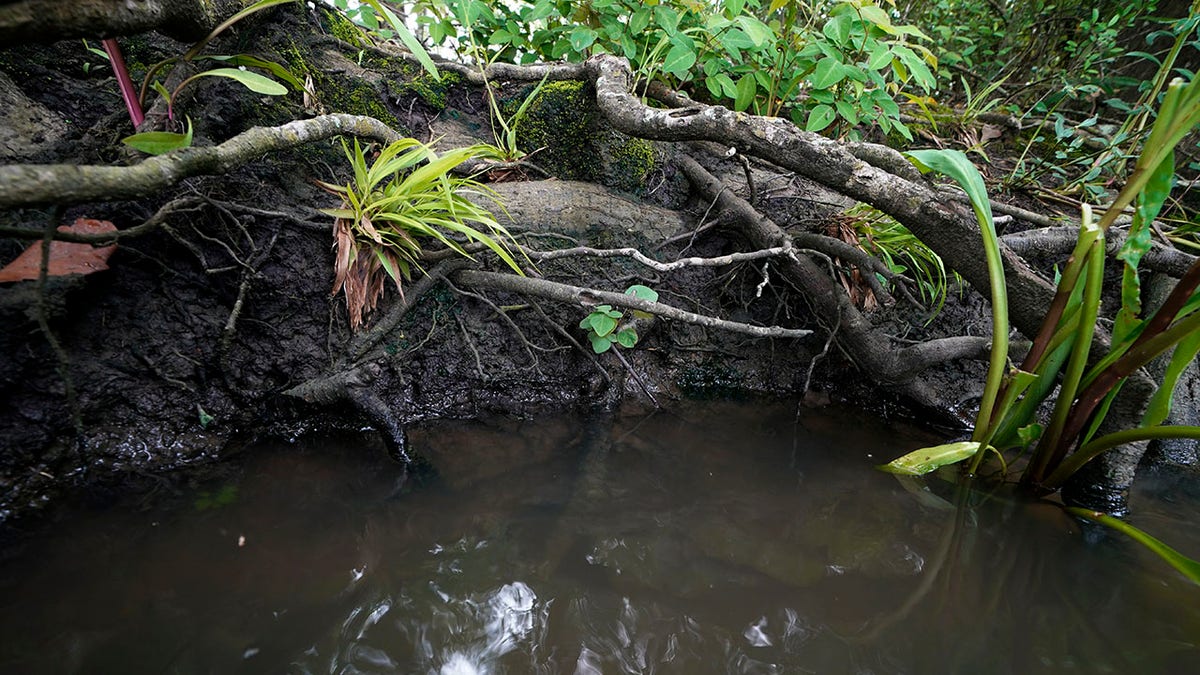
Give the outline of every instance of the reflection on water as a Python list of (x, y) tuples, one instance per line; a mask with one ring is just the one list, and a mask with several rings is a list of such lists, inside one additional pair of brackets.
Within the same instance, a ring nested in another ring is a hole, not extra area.
[[(870, 466), (933, 440), (908, 429), (865, 421), (852, 411), (823, 412), (796, 423), (789, 405), (708, 403), (646, 418), (452, 424), (413, 430), (412, 441), (440, 470), (435, 479), (398, 489), (399, 471), (368, 438), (309, 439), (297, 445), (254, 449), (233, 479), (166, 496), (152, 507), (127, 506), (74, 514), (47, 534), (21, 543), (0, 567), (0, 671), (15, 673), (409, 673), (448, 675), (519, 673), (1189, 673), (1200, 656), (1200, 592), (1153, 558), (1122, 540), (1083, 534), (1056, 509), (994, 497), (971, 511), (955, 511), (945, 485), (903, 484)], [(1186, 528), (1200, 503), (1200, 484), (1171, 477), (1148, 482), (1136, 502), (1136, 522), (1192, 556), (1200, 553), (1200, 536)]]

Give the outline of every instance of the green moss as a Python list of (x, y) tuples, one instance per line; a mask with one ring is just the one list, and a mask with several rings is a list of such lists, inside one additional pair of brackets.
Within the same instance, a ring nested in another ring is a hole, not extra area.
[(360, 28), (347, 19), (344, 15), (339, 12), (333, 11), (326, 9), (321, 9), (326, 18), (327, 29), (332, 36), (342, 41), (355, 46), (360, 47), (365, 46)]
[(462, 83), (465, 79), (461, 74), (449, 71), (441, 71), (439, 81), (423, 69), (408, 63), (404, 62), (400, 69), (404, 81), (399, 84), (398, 90), (401, 94), (410, 93), (417, 96), (432, 108), (438, 111), (446, 109), (448, 93), (452, 87)]
[(614, 135), (618, 137), (615, 142), (607, 144), (605, 155), (607, 159), (605, 182), (613, 187), (629, 191), (636, 191), (644, 186), (647, 177), (656, 166), (659, 158), (653, 143), (644, 139)]
[(279, 50), (279, 55), (285, 63), (289, 71), (298, 77), (310, 74), (312, 71), (308, 66), (303, 54), (293, 40), (288, 46), (284, 47)]
[[(604, 174), (594, 136), (597, 118), (597, 113), (589, 85), (578, 81), (547, 82), (527, 109), (518, 129), (518, 146), (527, 153), (544, 147), (532, 160), (560, 178), (576, 180), (598, 180)], [(528, 92), (524, 92), (521, 97), (504, 101), (505, 114), (511, 115), (520, 106)]]
[(317, 95), (329, 112), (342, 113), (374, 117), (396, 130), (403, 130), (401, 123), (386, 107), (379, 93), (370, 85), (359, 80), (339, 81), (327, 75), (318, 75), (316, 83)]

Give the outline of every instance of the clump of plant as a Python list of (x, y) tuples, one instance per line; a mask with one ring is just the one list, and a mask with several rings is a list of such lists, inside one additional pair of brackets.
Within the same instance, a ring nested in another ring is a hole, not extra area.
[[(637, 344), (639, 337), (634, 327), (625, 322), (625, 316), (623, 311), (615, 309), (609, 304), (596, 305), (589, 314), (579, 323), (579, 328), (585, 330), (594, 352), (600, 354), (609, 351), (615, 344), (625, 348), (633, 348)], [(656, 302), (659, 296), (657, 292), (643, 285), (631, 285), (624, 293), (651, 302)], [(646, 313), (634, 311), (633, 315), (639, 318)]]
[[(1155, 313), (1143, 317), (1137, 264), (1150, 248), (1150, 226), (1169, 197), (1174, 175), (1174, 148), (1200, 121), (1200, 79), (1187, 84), (1177, 80), (1169, 86), (1150, 135), (1123, 189), (1098, 222), (1085, 204), (1076, 246), (1062, 271), (1054, 299), (1025, 359), (1018, 368), (1007, 365), (1008, 331), (1006, 285), (991, 211), (982, 177), (965, 155), (957, 151), (916, 151), (908, 154), (922, 167), (949, 175), (960, 183), (970, 199), (984, 236), (993, 305), (993, 346), (984, 392), (970, 441), (917, 450), (882, 467), (895, 473), (920, 474), (970, 458), (969, 474), (976, 473), (988, 451), (1003, 458), (1003, 451), (1033, 449), (1020, 481), (1041, 495), (1056, 491), (1085, 464), (1110, 449), (1126, 443), (1172, 437), (1200, 438), (1200, 426), (1163, 425), (1170, 411), (1174, 388), (1183, 372), (1200, 351), (1200, 260), (1190, 267)], [(1122, 261), (1121, 306), (1114, 320), (1109, 353), (1089, 365), (1105, 270), (1105, 233), (1126, 207), (1133, 205), (1135, 216), (1118, 258)], [(1165, 374), (1137, 427), (1104, 434), (1099, 432), (1112, 403), (1127, 379), (1157, 356), (1173, 349)], [(1036, 411), (1058, 384), (1058, 392), (1048, 424), (1043, 429)], [(1105, 523), (1095, 514), (1086, 516)]]
[(431, 146), (408, 137), (384, 147), (370, 164), (357, 139), (352, 147), (342, 141), (345, 154), (353, 169), (353, 180), (343, 185), (318, 183), (344, 201), (339, 208), (321, 210), (334, 218), (335, 278), (332, 293), (344, 292), (351, 328), (356, 330), (381, 298), (387, 278), (403, 293), (403, 282), (411, 279), (413, 267), (419, 268), (425, 243), (434, 242), (472, 259), (465, 246), (473, 241), (489, 249), (518, 274), (524, 273), (512, 255), (510, 245), (515, 246), (510, 233), (487, 210), (466, 198), (469, 193), (482, 194), (499, 203), (495, 193), (475, 180), (451, 175), (451, 170), (470, 159), (489, 155), (489, 146), (475, 145), (439, 153)]
[[(122, 94), (134, 126), (140, 125), (144, 117), (143, 110), (148, 89), (154, 89), (168, 104), (168, 119), (174, 121), (174, 101), (184, 87), (203, 77), (219, 77), (234, 80), (255, 93), (273, 96), (284, 95), (289, 90), (278, 82), (258, 73), (246, 70), (247, 67), (259, 68), (270, 72), (300, 91), (304, 86), (282, 65), (246, 54), (226, 56), (220, 55), (200, 55), (201, 51), (217, 36), (232, 25), (257, 12), (292, 0), (260, 0), (236, 13), (195, 44), (182, 56), (169, 58), (154, 65), (146, 72), (140, 92), (135, 93), (115, 39), (104, 40), (104, 45), (116, 73)], [(122, 139), (123, 143), (148, 154), (160, 154), (190, 146), (192, 142), (192, 123), (188, 119), (186, 132), (181, 133), (158, 131), (136, 134)], [(185, 79), (171, 92), (154, 77), (161, 69), (178, 61), (190, 62), (194, 60), (211, 60), (228, 63), (232, 66), (203, 71)]]
[(894, 219), (867, 205), (859, 204), (846, 211), (844, 215), (849, 226), (853, 228), (854, 241), (849, 242), (884, 262), (890, 271), (898, 275), (906, 275), (915, 281), (921, 300), (934, 309), (930, 321), (944, 306), (949, 286), (949, 275), (940, 256)]

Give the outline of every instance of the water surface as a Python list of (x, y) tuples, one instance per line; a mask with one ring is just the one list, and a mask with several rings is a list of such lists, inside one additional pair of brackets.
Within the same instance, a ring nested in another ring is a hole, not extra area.
[[(371, 436), (323, 437), (250, 449), (227, 480), (161, 493), (155, 501), (76, 512), (50, 531), (21, 543), (0, 567), (0, 671), (8, 673), (921, 673), (1188, 673), (1200, 664), (1200, 590), (1125, 540), (1082, 531), (1053, 506), (1023, 504), (998, 494), (967, 511), (953, 508), (954, 490), (933, 480), (932, 493), (870, 468), (910, 449), (942, 439), (899, 425), (885, 425), (853, 410), (806, 412), (798, 422), (791, 404), (704, 403), (650, 416), (444, 424), (413, 430), (412, 441), (437, 467), (439, 475), (418, 485), (398, 485), (399, 471)], [(1200, 555), (1200, 537), (1188, 526), (1200, 504), (1198, 483), (1165, 476), (1143, 482), (1132, 521), (1193, 556)]]

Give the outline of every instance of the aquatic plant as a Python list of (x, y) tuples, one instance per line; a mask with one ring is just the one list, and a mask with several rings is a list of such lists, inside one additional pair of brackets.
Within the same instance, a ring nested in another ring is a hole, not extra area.
[[(1020, 480), (1039, 495), (1054, 492), (1087, 463), (1104, 452), (1125, 443), (1171, 437), (1200, 438), (1200, 426), (1163, 425), (1171, 409), (1173, 390), (1184, 370), (1200, 351), (1200, 260), (1192, 264), (1157, 311), (1143, 318), (1137, 264), (1150, 247), (1150, 226), (1170, 195), (1174, 172), (1174, 148), (1200, 121), (1200, 79), (1187, 83), (1177, 80), (1169, 86), (1155, 125), (1122, 191), (1098, 221), (1084, 204), (1077, 243), (1061, 274), (1056, 293), (1029, 351), (1019, 367), (1007, 366), (1009, 328), (1004, 271), (983, 178), (961, 151), (929, 150), (907, 153), (920, 167), (953, 177), (967, 192), (983, 233), (992, 294), (993, 318), (993, 345), (984, 391), (971, 441), (917, 450), (882, 467), (895, 473), (918, 474), (970, 458), (969, 474), (975, 474), (986, 453), (1034, 448)], [(1090, 364), (1105, 269), (1105, 233), (1127, 206), (1133, 205), (1135, 214), (1126, 241), (1117, 257), (1123, 261), (1120, 309), (1115, 317), (1108, 354)], [(1167, 350), (1173, 350), (1168, 367), (1137, 427), (1099, 435), (1099, 429), (1126, 379)], [(1048, 424), (1043, 429), (1036, 411), (1058, 384), (1058, 392)]]

